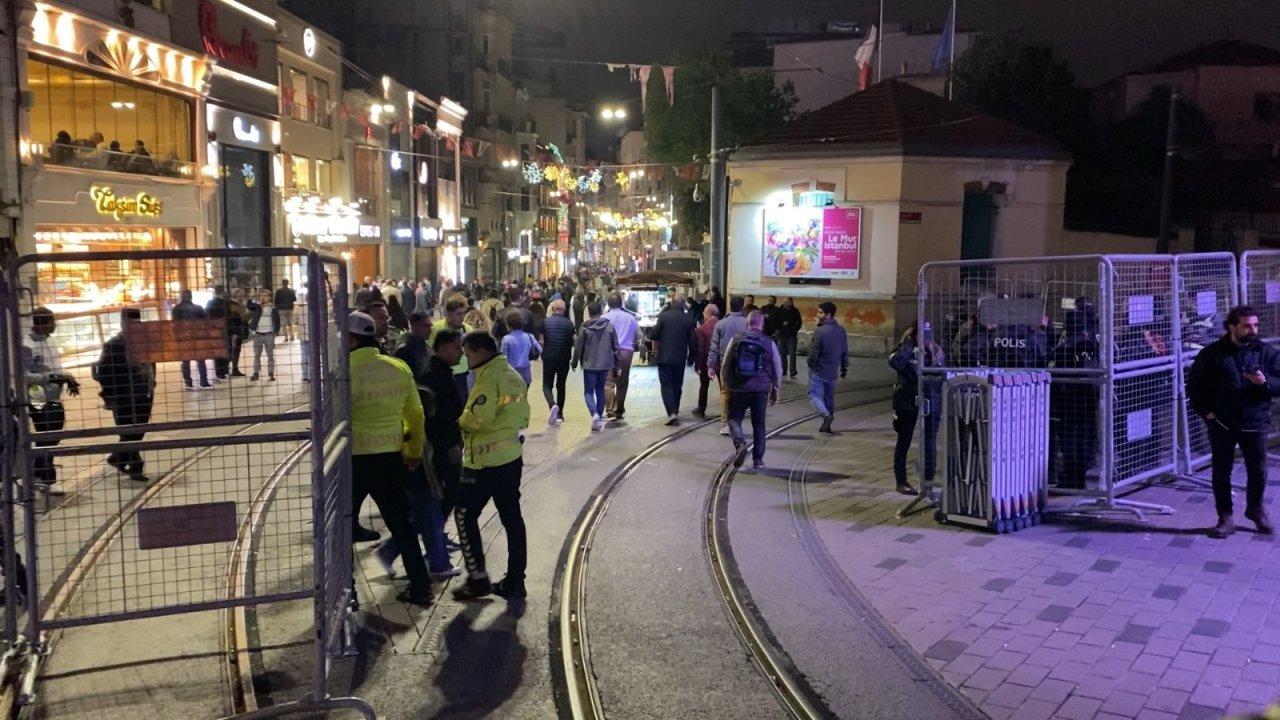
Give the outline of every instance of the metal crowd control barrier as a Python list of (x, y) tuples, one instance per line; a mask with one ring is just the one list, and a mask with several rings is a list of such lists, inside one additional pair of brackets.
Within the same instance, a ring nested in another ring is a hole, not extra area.
[[(6, 561), (20, 542), (25, 549), (27, 586), (23, 640), (27, 654), (18, 701), (31, 703), (39, 661), (61, 632), (74, 627), (213, 610), (243, 614), (260, 605), (295, 600), (313, 602), (316, 629), (314, 674), (308, 692), (294, 701), (257, 709), (250, 676), (240, 717), (264, 717), (347, 708), (373, 719), (373, 709), (357, 698), (330, 698), (327, 687), (330, 657), (342, 648), (352, 597), (349, 389), (345, 321), (347, 311), (345, 262), (333, 256), (287, 248), (62, 253), (19, 257), (0, 287), (7, 343), (3, 387), (16, 423), (7, 429), (19, 478), (21, 529), (5, 524)], [(104, 344), (81, 320), (119, 329)], [(281, 280), (290, 280), (296, 299), (272, 303)], [(17, 585), (6, 572), (6, 603)], [(6, 501), (13, 497), (14, 483), (5, 483)], [(6, 622), (16, 622), (16, 608), (10, 608)]]
[(944, 485), (937, 519), (955, 523), (983, 527), (1001, 534), (1038, 524), (1047, 502), (1049, 395), (1050, 378), (1046, 372), (997, 372), (957, 375), (946, 380), (943, 392), (942, 415), (945, 432), (943, 467)]
[(1207, 429), (1201, 419), (1192, 412), (1185, 391), (1187, 374), (1196, 357), (1204, 347), (1220, 338), (1224, 331), (1223, 322), (1231, 308), (1239, 304), (1240, 295), (1236, 258), (1232, 253), (1209, 253), (1183, 254), (1174, 256), (1178, 288), (1180, 330), (1178, 348), (1182, 396), (1179, 403), (1182, 465), (1179, 479), (1204, 487), (1211, 487), (1211, 482), (1194, 474), (1211, 464), (1211, 450)]
[[(1251, 250), (1243, 253), (1240, 259), (1240, 296), (1243, 303), (1256, 309), (1259, 314), (1259, 333), (1262, 340), (1273, 345), (1280, 345), (1280, 250)], [(1280, 414), (1273, 414), (1271, 428), (1273, 442), (1280, 437)], [(1273, 449), (1269, 453), (1270, 460), (1280, 459), (1280, 454)]]
[[(1044, 369), (1050, 374), (1050, 486), (1056, 494), (1079, 496), (1071, 511), (1082, 514), (1173, 512), (1168, 507), (1117, 497), (1125, 489), (1178, 474), (1181, 464), (1178, 402), (1183, 398), (1181, 337), (1183, 328), (1178, 270), (1186, 270), (1181, 284), (1203, 290), (1214, 265), (1222, 266), (1222, 256), (1184, 256), (1179, 265), (1169, 255), (1108, 256), (1096, 255), (928, 263), (920, 269), (918, 319), (922, 335), (938, 343), (936, 367), (921, 368), (920, 402), (923, 409), (948, 374), (975, 372), (978, 368)], [(908, 513), (920, 502), (933, 500), (932, 458), (922, 458), (922, 496), (902, 511)]]

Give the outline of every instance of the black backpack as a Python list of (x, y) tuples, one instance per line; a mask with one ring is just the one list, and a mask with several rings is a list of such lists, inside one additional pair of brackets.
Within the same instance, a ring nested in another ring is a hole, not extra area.
[(733, 362), (731, 366), (733, 371), (730, 378), (732, 388), (741, 388), (751, 379), (759, 375), (769, 373), (768, 366), (771, 360), (768, 347), (760, 340), (741, 332), (736, 338)]

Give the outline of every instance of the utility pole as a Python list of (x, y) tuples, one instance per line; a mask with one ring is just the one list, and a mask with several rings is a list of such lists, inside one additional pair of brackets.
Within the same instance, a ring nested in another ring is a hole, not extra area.
[(710, 226), (711, 244), (710, 281), (712, 286), (726, 292), (727, 225), (724, 212), (725, 168), (722, 146), (721, 131), (723, 117), (720, 86), (712, 86), (712, 107), (710, 152), (711, 172), (709, 199), (710, 207)]
[(876, 83), (882, 81), (883, 54), (883, 42), (885, 33), (884, 20), (884, 0), (880, 0), (879, 7), (879, 26), (875, 49), (876, 53)]
[(1156, 253), (1167, 254), (1170, 250), (1171, 212), (1173, 173), (1173, 169), (1176, 153), (1177, 113), (1180, 96), (1176, 91), (1171, 91), (1168, 114), (1164, 165), (1162, 185), (1159, 224), (1159, 233), (1156, 243)]

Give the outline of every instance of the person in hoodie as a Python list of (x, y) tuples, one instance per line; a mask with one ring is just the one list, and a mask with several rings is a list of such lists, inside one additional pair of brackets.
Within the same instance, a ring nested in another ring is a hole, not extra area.
[(849, 360), (846, 330), (836, 322), (837, 307), (827, 300), (819, 305), (819, 319), (808, 357), (808, 365), (810, 372), (809, 397), (815, 408), (824, 417), (819, 432), (831, 434), (835, 410), (834, 393), (837, 370), (842, 378), (847, 374)]
[(556, 299), (550, 305), (550, 314), (546, 319), (543, 326), (543, 393), (550, 410), (547, 423), (554, 426), (562, 423), (565, 406), (566, 383), (571, 364), (575, 338), (575, 330), (573, 322), (566, 317), (566, 302), (562, 299)]
[(524, 330), (525, 324), (524, 315), (518, 311), (508, 311), (505, 320), (508, 330), (507, 334), (502, 337), (501, 344), (501, 352), (507, 359), (508, 364), (524, 379), (527, 388), (531, 385), (532, 379), (531, 362), (542, 353), (542, 347), (534, 336)]
[(798, 334), (803, 323), (802, 317), (791, 296), (783, 299), (783, 303), (774, 313), (772, 318), (775, 330), (775, 336), (783, 362), (784, 373), (791, 378), (795, 378), (797, 374), (797, 366), (796, 359)]
[(782, 368), (780, 356), (774, 343), (764, 332), (764, 315), (758, 310), (753, 310), (747, 317), (747, 329), (732, 338), (724, 356), (723, 380), (730, 393), (728, 423), (735, 450), (733, 461), (735, 467), (741, 467), (745, 458), (747, 444), (742, 426), (743, 419), (750, 411), (753, 436), (751, 447), (754, 471), (762, 471), (765, 467), (763, 459), (765, 452), (767, 435), (766, 406), (776, 403), (782, 380)]
[[(528, 425), (530, 412), (527, 397), (527, 385), (500, 354), (492, 335), (474, 331), (463, 338), (463, 350), (476, 380), (457, 423), (464, 435), (463, 472), (454, 514), (468, 575), (466, 583), (452, 594), (459, 600), (475, 600), (493, 593), (510, 600), (526, 598), (525, 575), (527, 563), (526, 530), (520, 507), (520, 487), (523, 465), (523, 443), (521, 434)], [(478, 517), (491, 498), (506, 536), (508, 556), (506, 576), (495, 584), (489, 580)]]
[(618, 354), (619, 345), (616, 331), (608, 319), (603, 317), (599, 303), (590, 303), (588, 307), (588, 320), (578, 332), (571, 363), (572, 370), (582, 365), (584, 377), (584, 390), (586, 405), (592, 419), (592, 432), (599, 432), (604, 426), (603, 414), (606, 408), (605, 382), (609, 374), (617, 372), (619, 367)]

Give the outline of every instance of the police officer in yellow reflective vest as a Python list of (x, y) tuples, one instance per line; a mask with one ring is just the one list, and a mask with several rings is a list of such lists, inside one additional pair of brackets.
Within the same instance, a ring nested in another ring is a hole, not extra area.
[[(365, 312), (352, 312), (348, 317), (348, 336), (351, 400), (352, 448), (352, 473), (372, 497), (400, 552), (409, 582), (409, 589), (395, 596), (399, 601), (428, 607), (432, 601), (429, 578), (417, 537), (409, 521), (407, 488), (411, 471), (421, 463), (425, 436), (423, 408), (410, 370), (402, 360), (380, 354), (374, 319)], [(360, 508), (352, 506), (353, 515), (358, 515)]]
[[(454, 514), (468, 575), (467, 583), (453, 592), (456, 599), (473, 600), (493, 593), (508, 599), (524, 598), (527, 557), (526, 532), (520, 508), (523, 440), (521, 433), (528, 425), (530, 412), (525, 381), (499, 353), (494, 337), (485, 332), (471, 332), (463, 338), (463, 349), (474, 376), (474, 383), (458, 422), (464, 437), (463, 468)], [(478, 516), (492, 497), (506, 535), (508, 548), (507, 575), (500, 581), (492, 584), (487, 573)]]

